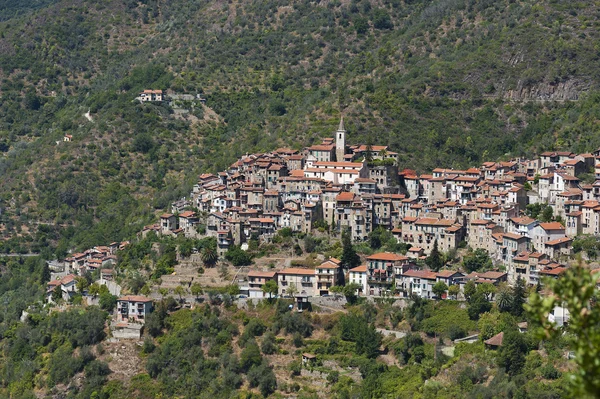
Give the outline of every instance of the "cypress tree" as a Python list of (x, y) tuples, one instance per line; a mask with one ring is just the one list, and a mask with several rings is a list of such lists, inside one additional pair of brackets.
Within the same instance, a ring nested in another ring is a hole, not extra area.
[(430, 269), (437, 272), (438, 271), (442, 268), (443, 264), (443, 260), (440, 252), (438, 248), (438, 243), (437, 238), (434, 242), (434, 245), (429, 257), (426, 259), (426, 263)]

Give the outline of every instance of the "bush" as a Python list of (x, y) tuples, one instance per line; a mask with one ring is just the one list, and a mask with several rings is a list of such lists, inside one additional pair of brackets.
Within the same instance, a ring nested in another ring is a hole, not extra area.
[(290, 371), (292, 376), (299, 376), (301, 373), (302, 368), (302, 364), (301, 361), (297, 360), (291, 362), (288, 367)]
[(546, 365), (542, 367), (540, 371), (543, 378), (552, 380), (560, 378), (562, 373), (554, 367), (554, 365), (547, 363)]
[(263, 354), (270, 355), (276, 352), (277, 351), (276, 340), (275, 335), (271, 332), (267, 332), (269, 333), (265, 334), (261, 345), (261, 349), (263, 353)]
[(453, 325), (449, 328), (448, 333), (448, 335), (450, 339), (454, 341), (454, 340), (458, 339), (463, 338), (466, 336), (466, 331), (461, 327), (457, 325)]

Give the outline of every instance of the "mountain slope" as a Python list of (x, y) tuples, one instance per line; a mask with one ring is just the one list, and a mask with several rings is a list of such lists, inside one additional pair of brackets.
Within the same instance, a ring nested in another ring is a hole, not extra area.
[[(0, 152), (0, 205), (4, 236), (13, 239), (0, 245), (4, 251), (80, 246), (126, 238), (151, 219), (154, 211), (187, 192), (199, 171), (220, 171), (242, 153), (272, 149), (285, 144), (300, 148), (331, 134), (341, 113), (346, 116), (350, 142), (371, 140), (388, 145), (400, 153), (400, 166), (423, 170), (438, 166), (463, 167), (498, 158), (525, 155), (545, 149), (571, 149), (584, 152), (600, 146), (598, 131), (598, 23), (597, 2), (456, 0), (434, 1), (238, 1), (232, 2), (182, 1), (115, 1), (66, 0), (36, 3), (44, 8), (17, 17), (5, 10), (0, 25)], [(201, 93), (223, 122), (192, 118), (179, 118), (167, 107), (132, 102), (140, 90), (157, 87), (179, 93)], [(73, 136), (73, 142), (56, 144), (67, 133)], [(40, 233), (34, 222), (47, 224)], [(89, 110), (93, 123), (82, 116)]]

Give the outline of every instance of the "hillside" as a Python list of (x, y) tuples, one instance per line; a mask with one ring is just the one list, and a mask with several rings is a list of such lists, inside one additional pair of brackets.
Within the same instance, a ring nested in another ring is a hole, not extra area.
[[(110, 1), (67, 0), (30, 2), (28, 7), (11, 2), (0, 3), (0, 152), (0, 204), (4, 252), (44, 251), (48, 255), (129, 237), (172, 200), (186, 194), (200, 171), (220, 171), (240, 154), (271, 149), (285, 144), (300, 148), (332, 133), (340, 114), (345, 115), (350, 142), (374, 140), (400, 153), (400, 166), (424, 171), (438, 166), (459, 167), (551, 149), (591, 150), (600, 146), (598, 131), (598, 28), (598, 2), (454, 0), (436, 1), (241, 1), (229, 2), (183, 1)], [(140, 90), (160, 88), (175, 93), (202, 94), (209, 106), (184, 119), (167, 107), (133, 102)], [(215, 112), (223, 119), (203, 119), (204, 112)], [(72, 142), (62, 142), (64, 135), (73, 135)], [(92, 121), (83, 116), (89, 110)]]

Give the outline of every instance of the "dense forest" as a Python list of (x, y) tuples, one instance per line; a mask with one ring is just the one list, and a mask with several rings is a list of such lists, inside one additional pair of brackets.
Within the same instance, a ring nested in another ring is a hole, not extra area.
[[(64, 1), (0, 2), (0, 219), (5, 240), (0, 242), (0, 252), (54, 251), (124, 239), (153, 219), (154, 212), (187, 193), (199, 172), (222, 170), (239, 155), (289, 145), (299, 149), (331, 134), (341, 113), (346, 117), (350, 143), (371, 141), (389, 146), (400, 154), (399, 166), (425, 171), (437, 167), (467, 167), (484, 161), (520, 156), (551, 149), (589, 151), (599, 147), (598, 118), (598, 9), (596, 2), (455, 0), (310, 1), (234, 1), (226, 3), (203, 1)], [(199, 94), (207, 99), (206, 106), (188, 106), (192, 111), (182, 115), (169, 106), (133, 102), (140, 90), (151, 88), (178, 93)], [(73, 136), (72, 142), (61, 142), (65, 134)]]

